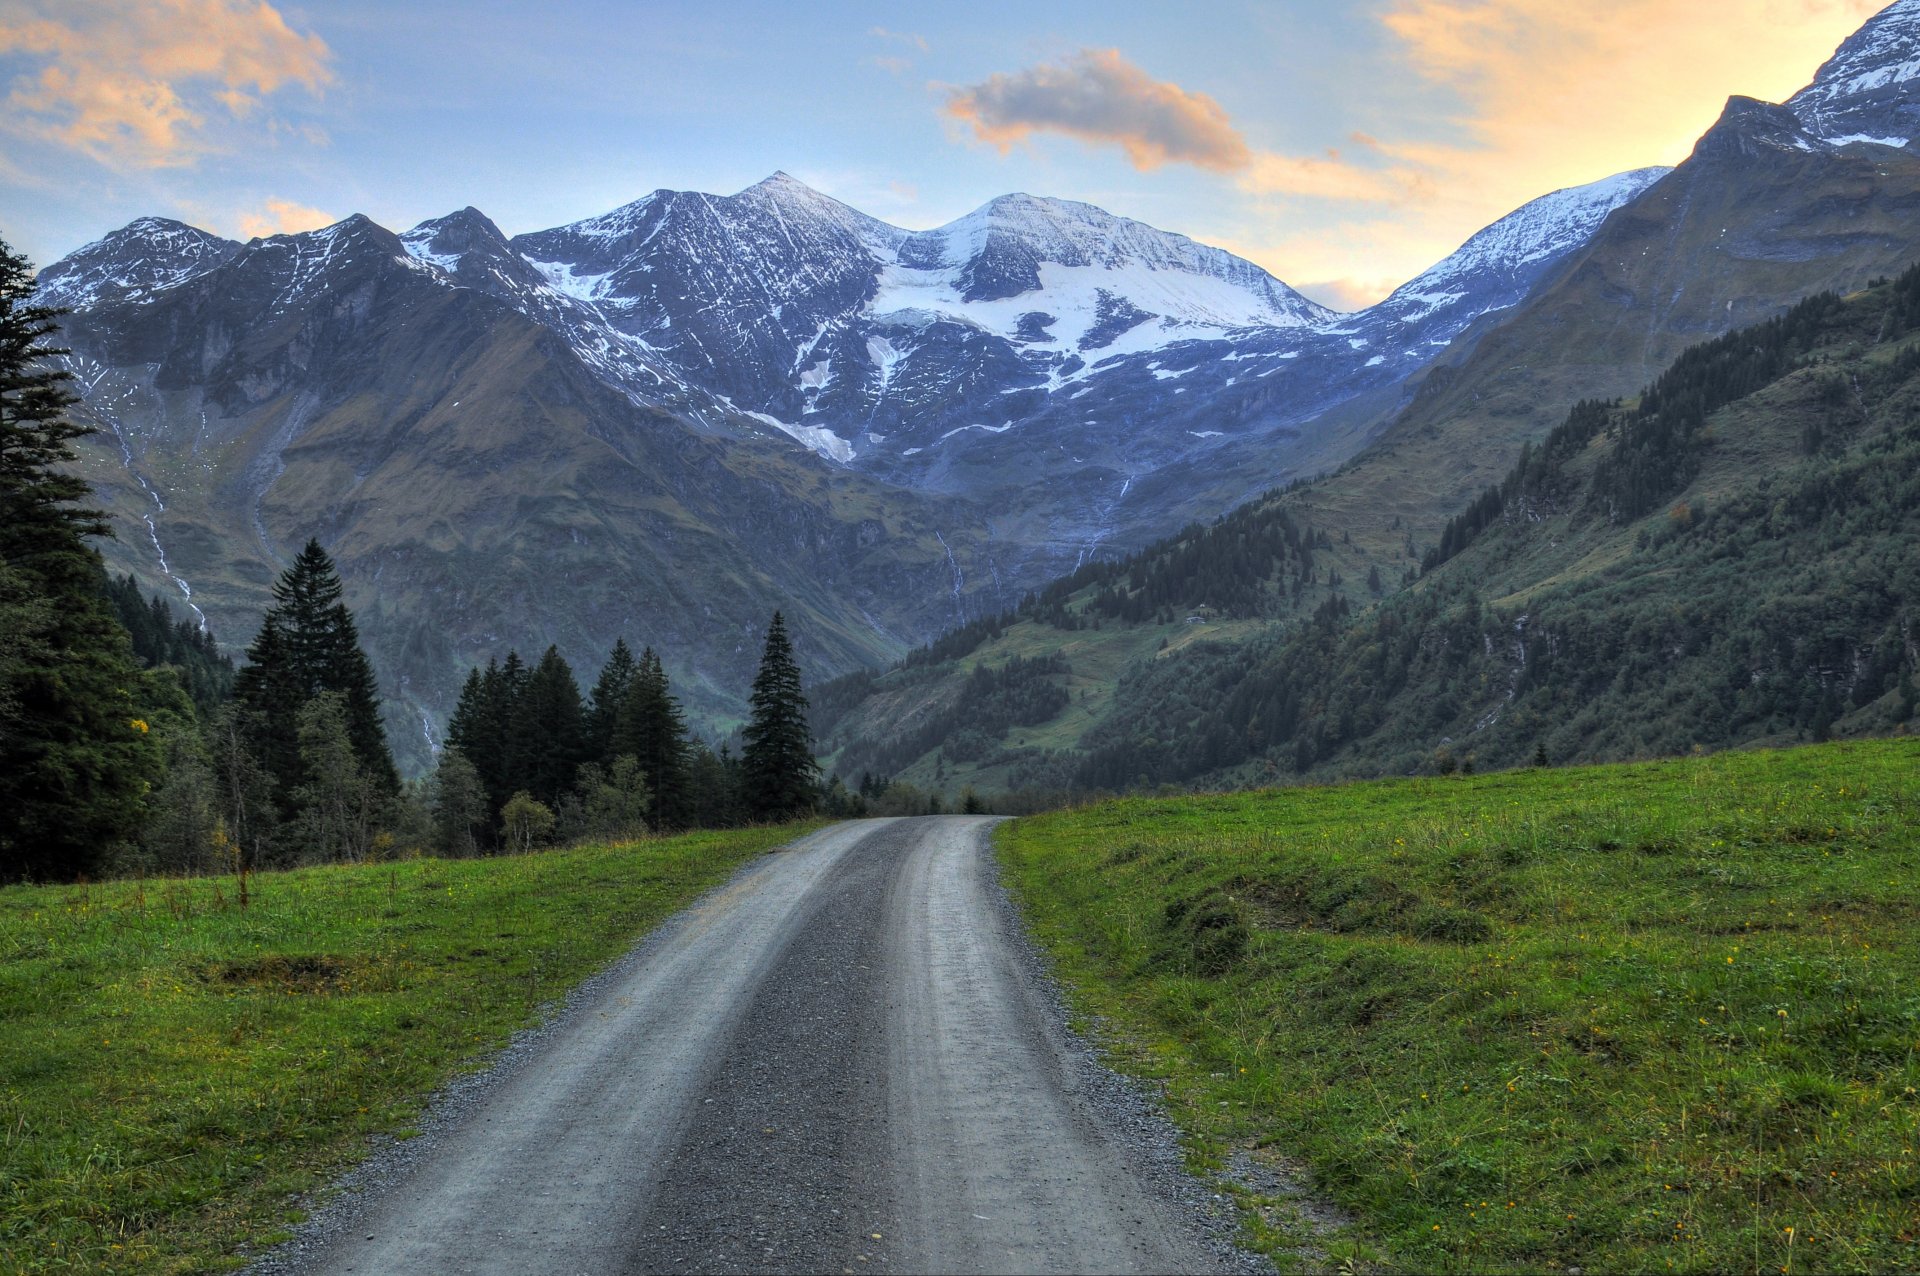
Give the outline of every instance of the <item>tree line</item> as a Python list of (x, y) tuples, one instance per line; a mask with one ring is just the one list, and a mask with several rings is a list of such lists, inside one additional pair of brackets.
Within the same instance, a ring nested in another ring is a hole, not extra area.
[(618, 642), (588, 697), (554, 648), (530, 668), (515, 653), (468, 678), (435, 774), (403, 786), (384, 735), (377, 687), (334, 563), (311, 539), (273, 585), (272, 603), (237, 672), (206, 627), (178, 618), (161, 598), (144, 599), (131, 577), (109, 580), (93, 539), (113, 535), (103, 512), (88, 507), (89, 486), (71, 472), (75, 440), (93, 432), (67, 415), (77, 400), (54, 339), (60, 310), (38, 305), (28, 262), (0, 243), (0, 881), (81, 879), (129, 872), (238, 871), (313, 862), (362, 860), (414, 848), (456, 854), (533, 848), (556, 840), (785, 819), (846, 800), (844, 790), (819, 784), (799, 670), (782, 615), (772, 617), (738, 755), (691, 736), (657, 654)]

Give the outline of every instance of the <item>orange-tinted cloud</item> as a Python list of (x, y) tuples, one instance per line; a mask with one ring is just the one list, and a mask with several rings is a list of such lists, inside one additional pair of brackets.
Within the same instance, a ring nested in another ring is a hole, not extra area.
[(242, 236), (250, 238), (296, 233), (330, 225), (341, 219), (321, 210), (276, 197), (269, 197), (260, 210), (242, 213), (237, 219), (237, 226)]
[(1151, 77), (1113, 49), (1084, 49), (1058, 65), (1040, 64), (1011, 74), (999, 73), (978, 84), (950, 89), (945, 112), (970, 127), (975, 137), (1004, 150), (1038, 132), (1060, 133), (1093, 144), (1118, 144), (1137, 169), (1148, 170), (1176, 161), (1218, 171), (1242, 171), (1252, 162), (1252, 151), (1215, 99)]
[[(1457, 104), (1434, 128), (1423, 118), (1397, 129), (1375, 121), (1371, 137), (1350, 136), (1366, 163), (1267, 160), (1243, 175), (1241, 186), (1257, 195), (1283, 197), (1264, 213), (1272, 228), (1254, 258), (1285, 276), (1337, 280), (1343, 300), (1373, 300), (1442, 257), (1478, 229), (1536, 196), (1642, 166), (1681, 161), (1733, 93), (1780, 101), (1804, 86), (1834, 47), (1883, 6), (1885, 0), (1720, 0), (1709, 6), (1670, 0), (1618, 0), (1603, 6), (1568, 4), (1561, 0), (1397, 0), (1380, 18), (1395, 43), (1395, 56), (1417, 79), (1445, 90)], [(1355, 221), (1351, 207), (1336, 220), (1317, 219), (1299, 200), (1356, 200), (1372, 214)]]
[(292, 85), (316, 94), (333, 80), (328, 47), (317, 35), (296, 33), (266, 0), (90, 0), (29, 0), (26, 12), (0, 20), (0, 53), (22, 54), (40, 65), (14, 81), (6, 105), (14, 128), (61, 143), (115, 167), (158, 167), (189, 163), (207, 148), (203, 132), (212, 111), (240, 120), (252, 114), (265, 97)]
[[(1548, 180), (1541, 190), (1645, 165), (1680, 161), (1732, 93), (1779, 101), (1806, 85), (1817, 65), (1836, 44), (1884, 5), (1884, 0), (1720, 0), (1711, 6), (1665, 0), (1615, 0), (1605, 5), (1566, 4), (1560, 0), (1399, 0), (1381, 19), (1400, 44), (1402, 57), (1418, 76), (1452, 90), (1460, 101), (1458, 143), (1428, 153), (1429, 161), (1465, 163), (1478, 170), (1522, 166)], [(1468, 161), (1474, 150), (1485, 151), (1494, 164)]]

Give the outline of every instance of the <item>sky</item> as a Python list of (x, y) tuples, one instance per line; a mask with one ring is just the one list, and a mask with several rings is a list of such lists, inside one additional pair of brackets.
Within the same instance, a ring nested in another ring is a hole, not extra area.
[(236, 239), (316, 227), (359, 211), (396, 231), (471, 204), (513, 235), (600, 214), (661, 187), (731, 194), (780, 169), (867, 213), (911, 230), (938, 226), (1012, 190), (1084, 201), (1243, 255), (1316, 299), (1344, 310), (1373, 302), (1527, 199), (1630, 169), (1681, 161), (1733, 93), (1779, 102), (1805, 84), (1838, 43), (1881, 7), (1880, 0), (1263, 0), (1121, 0), (900, 5), (834, 0), (589, 0), (531, 5), (485, 0), (351, 0), (306, 4), (243, 0), (0, 0), (0, 238), (43, 265), (142, 215), (170, 216)]

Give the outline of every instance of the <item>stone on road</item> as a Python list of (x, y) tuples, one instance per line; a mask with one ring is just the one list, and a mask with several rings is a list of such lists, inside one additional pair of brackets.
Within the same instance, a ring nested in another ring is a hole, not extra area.
[(987, 818), (945, 817), (838, 824), (759, 861), (654, 933), (473, 1103), (447, 1119), (395, 1173), (332, 1207), (268, 1267), (319, 1273), (919, 1272), (1166, 1272), (1240, 1269), (1198, 1203), (1211, 1199), (1164, 1165), (1149, 1173), (1136, 1122), (1116, 1113), (1112, 1086), (1089, 1085), (1086, 1051), (1063, 1027), (995, 885)]

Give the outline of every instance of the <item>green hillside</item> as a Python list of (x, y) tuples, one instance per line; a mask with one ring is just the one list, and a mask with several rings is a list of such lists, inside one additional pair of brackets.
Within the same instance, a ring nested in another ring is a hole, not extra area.
[[(1398, 1271), (1890, 1272), (1915, 1270), (1920, 1011), (1913, 883), (1920, 868), (1920, 743), (1904, 739), (1728, 754), (1651, 764), (1542, 770), (1183, 799), (1130, 799), (1004, 825), (1000, 855), (1025, 913), (1122, 1067), (1160, 1080), (1202, 1166), (1235, 1174), (1258, 1244), (1287, 1266)], [(1299, 1205), (1302, 1187), (1345, 1209), (1345, 1227)]]
[[(1410, 773), (1460, 767), (1623, 759), (1738, 744), (1896, 731), (1913, 717), (1920, 591), (1920, 272), (1840, 300), (1827, 293), (1770, 322), (1683, 354), (1641, 401), (1585, 404), (1427, 543), (1409, 538), (1387, 571), (1352, 543), (1308, 522), (1312, 487), (1256, 504), (1118, 564), (1092, 566), (1031, 600), (1018, 615), (944, 640), (912, 666), (824, 689), (821, 733), (843, 762), (937, 786), (1127, 788)], [(962, 757), (918, 745), (910, 728), (936, 714), (949, 724), (971, 720), (973, 670), (1059, 654), (1072, 672), (1052, 675), (1070, 691), (1066, 709), (1041, 715), (1055, 700), (1028, 698), (1026, 714)]]

